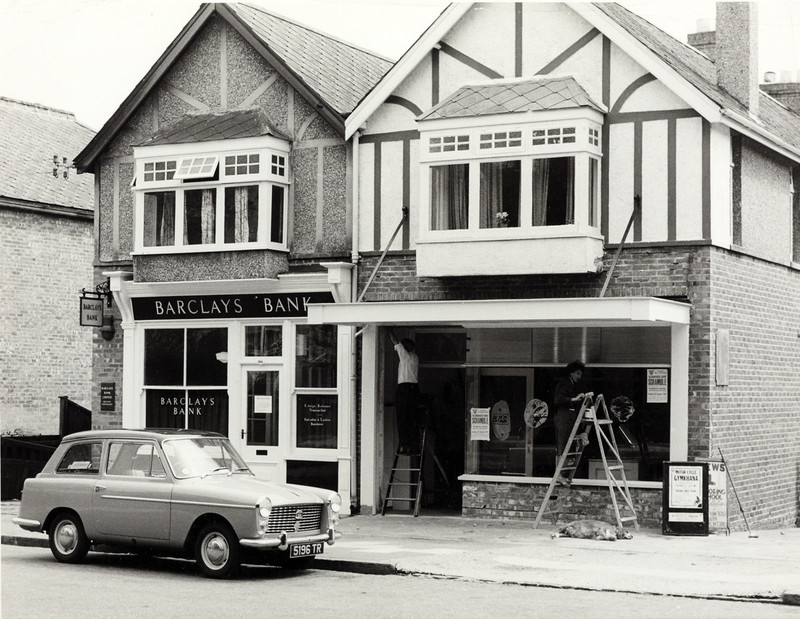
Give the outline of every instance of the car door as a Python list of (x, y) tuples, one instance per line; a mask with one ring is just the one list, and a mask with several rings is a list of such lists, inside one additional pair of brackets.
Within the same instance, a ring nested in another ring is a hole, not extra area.
[(93, 517), (98, 532), (106, 539), (118, 538), (144, 540), (169, 540), (171, 504), (173, 481), (164, 466), (164, 460), (155, 441), (113, 440), (109, 444), (108, 456), (103, 476), (95, 484), (93, 498)]

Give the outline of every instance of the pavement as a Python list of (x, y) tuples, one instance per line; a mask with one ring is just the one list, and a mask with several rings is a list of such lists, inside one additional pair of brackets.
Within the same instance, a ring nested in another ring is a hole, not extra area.
[[(615, 542), (552, 537), (557, 527), (544, 523), (534, 530), (529, 522), (474, 519), (422, 514), (418, 517), (402, 514), (379, 516), (362, 515), (343, 517), (339, 527), (342, 536), (315, 561), (315, 568), (370, 574), (407, 574), (520, 585), (788, 604), (800, 606), (800, 528), (692, 536), (666, 536), (659, 530), (632, 531), (634, 538)], [(2, 543), (47, 548), (47, 536), (22, 530), (10, 520), (18, 513), (19, 501), (0, 502), (0, 531)]]

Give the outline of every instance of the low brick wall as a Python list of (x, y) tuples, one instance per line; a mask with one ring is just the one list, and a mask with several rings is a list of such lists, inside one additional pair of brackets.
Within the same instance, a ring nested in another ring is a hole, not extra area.
[[(547, 489), (547, 485), (465, 481), (462, 485), (462, 515), (466, 517), (481, 518), (534, 520), (538, 509)], [(565, 523), (578, 519), (597, 519), (614, 524), (615, 520), (611, 498), (607, 487), (573, 486), (569, 491), (558, 519), (558, 523)], [(631, 493), (640, 526), (651, 528), (660, 528), (662, 523), (661, 509), (662, 489), (651, 489), (631, 488)], [(617, 494), (619, 502), (621, 497)]]

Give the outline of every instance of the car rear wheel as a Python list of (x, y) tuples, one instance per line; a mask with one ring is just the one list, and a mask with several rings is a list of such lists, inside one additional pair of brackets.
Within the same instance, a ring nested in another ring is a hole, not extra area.
[(65, 563), (79, 563), (85, 558), (89, 549), (89, 542), (80, 519), (76, 515), (64, 512), (57, 515), (53, 520), (48, 533), (50, 549), (57, 561)]
[(200, 569), (204, 576), (215, 578), (231, 578), (239, 573), (241, 562), (240, 552), (238, 541), (230, 527), (221, 523), (213, 523), (202, 527), (195, 544), (195, 558)]

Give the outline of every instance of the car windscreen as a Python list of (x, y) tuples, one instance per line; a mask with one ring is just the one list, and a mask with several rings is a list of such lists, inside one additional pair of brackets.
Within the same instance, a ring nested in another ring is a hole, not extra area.
[(165, 440), (162, 446), (169, 465), (176, 477), (181, 478), (203, 476), (213, 473), (251, 473), (244, 461), (226, 438), (207, 438), (180, 438)]

